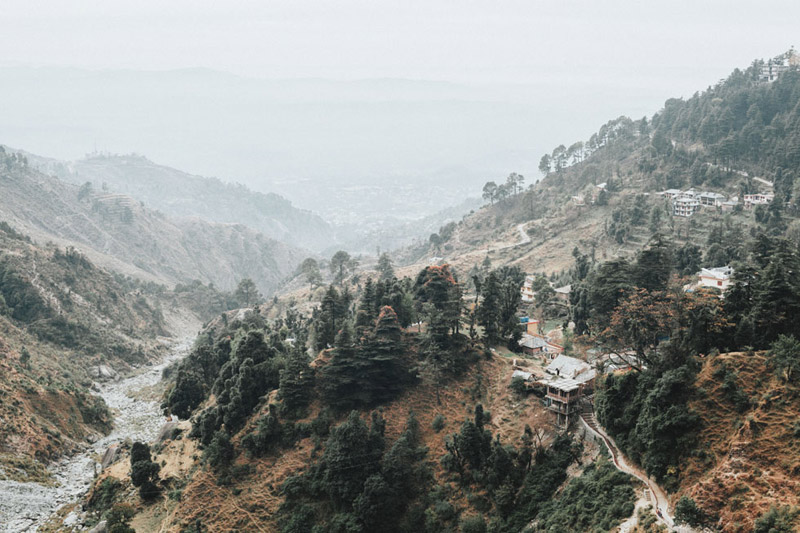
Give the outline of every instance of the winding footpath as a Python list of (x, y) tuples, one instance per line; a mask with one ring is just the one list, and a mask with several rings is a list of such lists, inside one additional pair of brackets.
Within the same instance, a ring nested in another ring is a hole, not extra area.
[(33, 482), (0, 481), (0, 533), (20, 533), (35, 532), (62, 506), (76, 502), (87, 493), (99, 467), (97, 459), (112, 445), (129, 439), (147, 442), (154, 440), (165, 421), (158, 401), (139, 400), (134, 398), (136, 392), (156, 384), (161, 380), (163, 369), (173, 362), (185, 356), (191, 347), (193, 337), (181, 339), (161, 362), (125, 379), (98, 385), (97, 395), (102, 397), (114, 415), (114, 428), (110, 434), (87, 447), (83, 452), (63, 458), (48, 467), (57, 485), (45, 486)]
[(625, 456), (619, 449), (612, 438), (608, 436), (597, 420), (592, 409), (588, 408), (583, 410), (580, 415), (581, 421), (590, 432), (603, 441), (610, 453), (614, 464), (617, 469), (638, 479), (643, 482), (649, 491), (654, 508), (661, 511), (660, 521), (667, 526), (669, 530), (683, 533), (690, 532), (690, 528), (676, 526), (669, 507), (669, 500), (665, 491), (654, 481), (647, 476), (642, 470), (626, 460)]

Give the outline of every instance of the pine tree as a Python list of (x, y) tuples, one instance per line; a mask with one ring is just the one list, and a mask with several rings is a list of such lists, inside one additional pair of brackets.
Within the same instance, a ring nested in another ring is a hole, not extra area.
[(301, 415), (312, 399), (314, 388), (314, 371), (310, 366), (303, 346), (297, 346), (290, 354), (285, 368), (280, 373), (279, 397), (282, 401), (282, 412), (292, 417)]
[(484, 329), (484, 339), (487, 345), (497, 345), (500, 341), (501, 326), (499, 313), (500, 299), (500, 287), (496, 272), (490, 272), (484, 281), (481, 289), (482, 299), (477, 311), (478, 322)]
[(392, 261), (388, 254), (384, 252), (384, 253), (380, 255), (377, 266), (377, 269), (380, 274), (380, 280), (383, 281), (392, 280), (395, 276), (395, 274), (393, 266)]

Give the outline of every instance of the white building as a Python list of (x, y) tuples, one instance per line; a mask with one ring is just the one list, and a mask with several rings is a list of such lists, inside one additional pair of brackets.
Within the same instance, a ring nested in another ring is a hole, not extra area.
[(697, 198), (703, 206), (707, 206), (720, 207), (728, 199), (724, 195), (717, 193), (712, 192), (704, 191), (697, 196)]
[(659, 193), (660, 195), (675, 200), (681, 193), (682, 192), (678, 189), (669, 189)]
[(708, 268), (702, 268), (698, 274), (700, 287), (712, 287), (724, 292), (732, 283), (732, 276), (734, 272), (733, 268), (729, 266), (724, 267)]
[(762, 67), (759, 80), (763, 82), (771, 82), (776, 80), (779, 75), (789, 70), (790, 64), (775, 62), (771, 60)]
[(535, 294), (532, 288), (533, 283), (535, 278), (532, 276), (526, 276), (525, 280), (521, 289), (521, 301), (524, 303), (530, 303), (534, 302)]
[(750, 208), (755, 205), (766, 205), (771, 203), (774, 199), (774, 194), (770, 193), (758, 193), (754, 194), (744, 195), (744, 208)]
[(694, 191), (691, 190), (680, 193), (673, 201), (673, 213), (675, 216), (688, 217), (692, 216), (700, 207), (700, 201), (698, 200)]

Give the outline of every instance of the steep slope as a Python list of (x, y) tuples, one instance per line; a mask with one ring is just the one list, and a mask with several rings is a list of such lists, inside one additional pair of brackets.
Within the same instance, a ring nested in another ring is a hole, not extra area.
[(797, 506), (800, 487), (799, 439), (800, 395), (796, 384), (780, 379), (769, 366), (764, 353), (739, 353), (720, 354), (707, 360), (697, 382), (698, 390), (703, 392), (691, 403), (694, 410), (701, 415), (704, 423), (699, 437), (700, 445), (697, 452), (685, 465), (685, 479), (680, 492), (692, 497), (707, 516), (708, 522), (721, 524), (721, 530), (727, 532), (752, 530), (754, 518), (764, 515), (773, 506)]
[(253, 191), (242, 185), (225, 183), (217, 179), (197, 176), (155, 163), (139, 155), (91, 155), (78, 161), (66, 162), (28, 156), (31, 164), (68, 182), (79, 185), (89, 182), (98, 190), (105, 186), (111, 191), (133, 197), (149, 207), (177, 217), (199, 217), (214, 222), (244, 224), (270, 238), (310, 249), (321, 250), (331, 245), (334, 235), (332, 228), (318, 216), (310, 212), (293, 207), (289, 201), (273, 193), (266, 194)]
[(166, 283), (187, 282), (197, 279), (213, 283), (222, 289), (232, 289), (242, 278), (251, 277), (262, 292), (268, 293), (274, 290), (280, 280), (295, 267), (304, 254), (296, 248), (276, 242), (241, 224), (214, 224), (195, 218), (174, 219), (146, 208), (129, 196), (96, 191), (90, 187), (79, 188), (32, 169), (24, 157), (3, 151), (0, 155), (0, 219), (6, 220), (38, 240), (51, 240), (64, 245), (76, 245), (97, 263), (127, 274)]
[[(135, 284), (97, 268), (82, 255), (72, 249), (63, 250), (55, 247), (39, 248), (3, 223), (0, 227), (0, 398), (0, 418), (3, 422), (0, 434), (0, 467), (5, 477), (15, 479), (48, 478), (44, 471), (30, 477), (32, 460), (46, 461), (76, 448), (83, 439), (109, 430), (112, 419), (103, 402), (90, 394), (89, 388), (93, 379), (112, 378), (118, 373), (147, 362), (158, 356), (165, 348), (158, 338), (172, 333), (171, 310), (163, 311), (157, 297)], [(180, 313), (191, 314), (183, 308)]]

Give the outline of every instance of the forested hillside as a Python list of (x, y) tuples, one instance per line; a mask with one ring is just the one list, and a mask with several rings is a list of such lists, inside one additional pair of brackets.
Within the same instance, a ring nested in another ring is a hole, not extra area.
[(265, 194), (253, 191), (242, 185), (225, 183), (217, 179), (197, 176), (155, 163), (142, 156), (134, 155), (92, 155), (73, 162), (63, 162), (29, 155), (31, 164), (47, 173), (52, 173), (67, 182), (80, 185), (90, 182), (96, 191), (106, 187), (109, 191), (130, 196), (151, 208), (176, 217), (199, 217), (211, 222), (244, 224), (270, 238), (297, 246), (319, 251), (331, 246), (334, 235), (332, 228), (316, 214), (293, 207), (288, 200), (275, 194)]
[[(800, 72), (792, 68), (770, 83), (759, 81), (762, 60), (744, 70), (736, 70), (729, 78), (688, 99), (668, 99), (664, 108), (649, 118), (633, 119), (623, 116), (608, 122), (587, 140), (559, 146), (542, 157), (540, 168), (545, 177), (534, 184), (531, 176), (524, 177), (522, 188), (514, 172), (507, 179), (488, 182), (484, 192), (488, 206), (456, 224), (442, 227), (425, 245), (405, 250), (404, 259), (419, 265), (437, 255), (467, 270), (481, 263), (487, 256), (493, 264), (515, 264), (527, 271), (558, 275), (571, 267), (575, 247), (599, 260), (633, 256), (657, 232), (679, 245), (690, 243), (710, 252), (702, 257), (700, 266), (721, 266), (730, 262), (729, 242), (739, 242), (755, 228), (800, 243), (800, 223), (796, 219), (800, 179), (795, 175), (800, 144), (798, 108), (800, 101)], [(690, 217), (673, 217), (671, 200), (656, 194), (666, 189), (691, 189), (722, 194), (728, 199), (738, 198), (738, 206), (728, 210), (706, 206)], [(744, 210), (744, 194), (775, 193), (775, 202)], [(521, 230), (530, 240), (519, 239)]]
[[(576, 531), (586, 526), (606, 530), (633, 514), (634, 482), (598, 456), (598, 448), (552, 427), (536, 396), (510, 389), (511, 359), (487, 349), (491, 344), (513, 344), (519, 333), (510, 323), (519, 302), (519, 269), (502, 269), (484, 273), (479, 307), (466, 315), (459, 277), (447, 266), (423, 268), (415, 278), (348, 278), (328, 287), (313, 314), (305, 315), (291, 307), (277, 319), (265, 320), (266, 307), (219, 318), (201, 337), (193, 352), (174, 371), (174, 385), (165, 397), (164, 410), (185, 420), (181, 434), (142, 452), (139, 443), (101, 477), (89, 499), (92, 519), (176, 531), (223, 531), (233, 529), (292, 532), (323, 531), (488, 531), (518, 531), (537, 519), (545, 531), (567, 520)], [(602, 499), (598, 509), (572, 509), (565, 515), (560, 508)], [(569, 478), (569, 502), (549, 501)], [(122, 517), (119, 509), (132, 509)]]
[(204, 283), (212, 282), (221, 289), (232, 290), (243, 278), (251, 278), (264, 294), (272, 292), (278, 284), (299, 262), (304, 255), (296, 248), (273, 240), (245, 226), (238, 224), (215, 224), (196, 218), (173, 218), (149, 209), (131, 197), (107, 192), (88, 184), (78, 187), (46, 175), (32, 168), (26, 157), (0, 149), (0, 217), (40, 242), (51, 240), (63, 246), (72, 245), (79, 248), (95, 262), (117, 271), (160, 283), (191, 282), (198, 279)]

